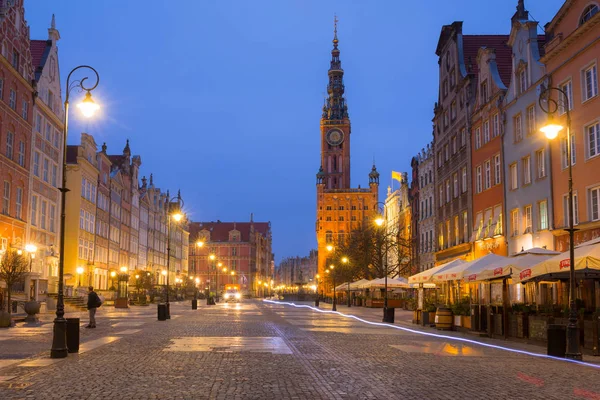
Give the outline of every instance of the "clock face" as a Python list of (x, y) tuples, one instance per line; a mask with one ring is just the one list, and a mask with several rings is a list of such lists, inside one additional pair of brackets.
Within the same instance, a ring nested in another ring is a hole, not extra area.
[(327, 142), (332, 146), (336, 146), (340, 145), (343, 141), (344, 139), (344, 135), (342, 131), (336, 129), (332, 129), (327, 132), (326, 137)]

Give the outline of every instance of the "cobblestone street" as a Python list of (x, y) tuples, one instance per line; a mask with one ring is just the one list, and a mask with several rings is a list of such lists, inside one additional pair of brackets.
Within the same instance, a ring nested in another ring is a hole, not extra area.
[(453, 399), (457, 398), (498, 399), (531, 399), (600, 398), (599, 370), (593, 367), (509, 352), (446, 338), (438, 338), (366, 323), (330, 313), (319, 313), (311, 309), (245, 300), (242, 304), (221, 304), (211, 307), (202, 304), (197, 311), (191, 310), (189, 303), (172, 304), (172, 319), (164, 322), (155, 320), (156, 306), (118, 311), (105, 307), (98, 314), (98, 329), (92, 330), (82, 329), (80, 354), (56, 361), (48, 357), (51, 340), (51, 317), (46, 314), (42, 327), (28, 328), (22, 326), (0, 331), (0, 399), (38, 398), (43, 399), (206, 399), (377, 399), (406, 398)]

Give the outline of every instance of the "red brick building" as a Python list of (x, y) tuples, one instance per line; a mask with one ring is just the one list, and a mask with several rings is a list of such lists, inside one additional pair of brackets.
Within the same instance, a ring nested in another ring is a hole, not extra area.
[[(272, 249), (272, 235), (270, 222), (254, 222), (251, 215), (250, 222), (190, 222), (190, 254), (189, 275), (200, 279), (202, 288), (210, 286), (213, 292), (217, 281), (217, 265), (221, 263), (218, 276), (218, 285), (221, 291), (226, 283), (231, 283), (239, 284), (243, 292), (256, 296), (262, 292), (265, 282), (270, 283), (273, 278), (272, 262), (273, 258)], [(215, 254), (215, 260), (210, 259), (211, 254)], [(204, 243), (201, 247), (196, 244), (200, 241)]]
[(21, 249), (25, 246), (26, 224), (28, 220), (29, 179), (32, 130), (31, 126), (34, 91), (31, 84), (34, 78), (29, 36), (29, 28), (24, 18), (23, 0), (15, 0), (11, 6), (7, 1), (0, 3), (0, 76), (0, 180), (2, 199), (0, 211), (0, 250), (4, 250), (9, 246)]

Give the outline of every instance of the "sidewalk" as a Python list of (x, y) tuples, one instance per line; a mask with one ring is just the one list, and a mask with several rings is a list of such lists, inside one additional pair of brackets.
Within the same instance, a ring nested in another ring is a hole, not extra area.
[[(531, 353), (546, 354), (546, 350), (545, 346), (538, 344), (510, 339), (501, 339), (485, 337), (481, 337), (478, 332), (441, 331), (430, 327), (425, 327), (412, 323), (413, 313), (414, 312), (396, 308), (395, 311), (395, 321), (392, 325), (420, 332), (442, 335), (455, 338), (467, 339), (471, 341), (489, 345), (500, 346), (511, 349), (521, 351), (526, 351)], [(382, 323), (383, 313), (383, 308), (349, 307), (345, 304), (337, 304), (337, 312), (342, 314), (355, 316), (370, 322), (375, 322)], [(600, 357), (586, 354), (583, 354), (583, 361), (586, 362), (600, 365)], [(327, 310), (331, 310), (332, 304), (320, 302), (318, 309)], [(293, 302), (299, 304), (314, 306), (314, 302)]]

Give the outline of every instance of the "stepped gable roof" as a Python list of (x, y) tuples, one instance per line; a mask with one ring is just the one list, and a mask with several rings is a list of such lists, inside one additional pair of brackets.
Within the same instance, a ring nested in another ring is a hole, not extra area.
[(496, 54), (496, 62), (498, 67), (498, 71), (503, 82), (507, 87), (510, 83), (512, 71), (512, 50), (507, 44), (510, 35), (463, 35), (463, 47), (464, 61), (468, 71), (471, 66), (471, 72), (477, 75), (478, 71), (477, 62), (477, 55), (480, 48), (485, 47), (494, 49)]
[(195, 238), (199, 232), (206, 229), (211, 232), (211, 242), (225, 242), (229, 241), (229, 232), (233, 230), (238, 230), (241, 235), (240, 241), (244, 242), (248, 242), (250, 237), (250, 229), (251, 225), (254, 225), (254, 230), (265, 236), (267, 236), (270, 229), (270, 223), (266, 222), (222, 222), (218, 221), (216, 222), (192, 222), (189, 227), (190, 234), (190, 238)]

